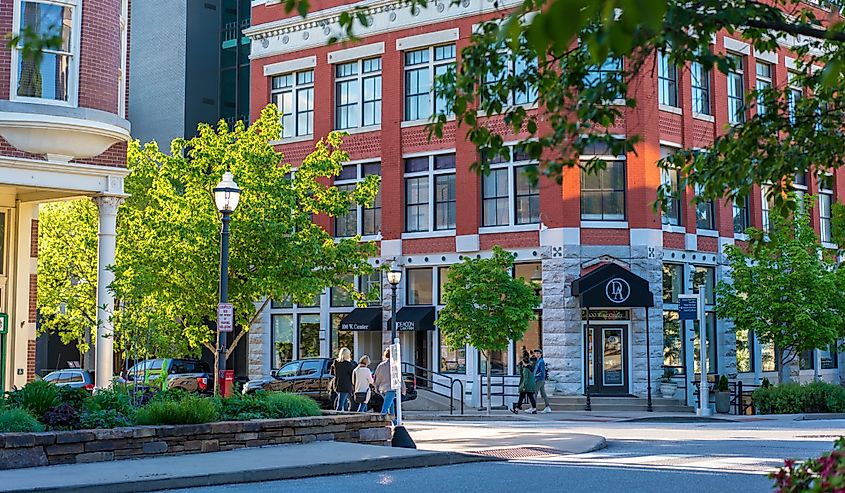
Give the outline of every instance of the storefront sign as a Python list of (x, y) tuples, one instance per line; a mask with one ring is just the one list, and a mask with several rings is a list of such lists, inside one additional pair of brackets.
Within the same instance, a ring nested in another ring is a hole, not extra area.
[(613, 303), (624, 303), (629, 297), (631, 293), (631, 288), (627, 281), (619, 277), (617, 277), (608, 281), (605, 287), (605, 293), (608, 299)]
[(696, 320), (698, 317), (697, 298), (693, 297), (679, 297), (678, 302), (678, 311), (680, 320)]
[(411, 331), (415, 330), (416, 326), (414, 321), (397, 321), (396, 324), (396, 329), (399, 331)]
[(232, 332), (234, 323), (234, 309), (232, 304), (228, 303), (219, 303), (217, 311), (217, 327), (219, 332)]
[(8, 328), (8, 315), (4, 313), (0, 313), (0, 334), (4, 334), (7, 332)]
[[(597, 309), (592, 309), (589, 311), (590, 315), (590, 320), (605, 321), (617, 321), (630, 320), (630, 310), (624, 309), (619, 309), (615, 310), (611, 309), (607, 310)], [(582, 309), (582, 320), (587, 320), (587, 310)]]
[(341, 323), (339, 329), (343, 331), (365, 331), (370, 330), (370, 324), (352, 323)]

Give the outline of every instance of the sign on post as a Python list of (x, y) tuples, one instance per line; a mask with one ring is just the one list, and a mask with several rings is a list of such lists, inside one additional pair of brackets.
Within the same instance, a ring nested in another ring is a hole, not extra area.
[(8, 315), (4, 313), (0, 313), (0, 334), (4, 334), (7, 332), (8, 328)]
[(693, 297), (687, 297), (681, 296), (678, 300), (678, 311), (680, 320), (694, 320), (698, 319), (697, 296)]
[(402, 381), (400, 344), (397, 342), (389, 346), (390, 356), (390, 367), (391, 389), (397, 391), (397, 393), (401, 392), (402, 385)]
[(232, 304), (228, 303), (219, 303), (217, 310), (217, 327), (219, 332), (232, 332), (234, 324), (234, 308)]

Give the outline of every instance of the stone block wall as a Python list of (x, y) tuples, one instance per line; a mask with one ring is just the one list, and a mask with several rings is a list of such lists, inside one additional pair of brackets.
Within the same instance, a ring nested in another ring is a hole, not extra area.
[(316, 441), (341, 441), (385, 446), (389, 445), (392, 433), (387, 415), (365, 413), (359, 414), (332, 413), (318, 417), (206, 423), (206, 424), (160, 426), (142, 426), (97, 430), (61, 431), (34, 433), (0, 433), (0, 470), (60, 464), (84, 463), (180, 454), (222, 451), (271, 445), (310, 443)]

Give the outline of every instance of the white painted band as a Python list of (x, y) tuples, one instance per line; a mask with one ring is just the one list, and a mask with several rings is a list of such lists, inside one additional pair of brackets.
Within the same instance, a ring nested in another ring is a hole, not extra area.
[(401, 51), (424, 47), (457, 41), (459, 38), (459, 28), (455, 28), (428, 33), (396, 39), (396, 50)]
[(377, 42), (379, 43), (374, 43), (331, 52), (328, 53), (327, 58), (327, 62), (330, 64), (342, 63), (383, 54), (385, 51), (385, 42)]
[(263, 72), (264, 76), (269, 76), (289, 73), (309, 68), (312, 68), (316, 66), (316, 56), (310, 56), (271, 64), (264, 66)]

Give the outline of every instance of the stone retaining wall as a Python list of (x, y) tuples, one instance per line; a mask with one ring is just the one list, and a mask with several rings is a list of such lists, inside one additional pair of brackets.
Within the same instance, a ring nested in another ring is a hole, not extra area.
[(36, 433), (0, 433), (0, 470), (58, 464), (95, 462), (176, 454), (210, 452), (282, 444), (310, 443), (316, 441), (339, 441), (378, 445), (389, 445), (391, 437), (390, 421), (386, 415), (368, 413), (364, 414), (331, 413), (320, 417), (224, 422), (190, 425), (142, 426), (97, 430), (59, 431)]

